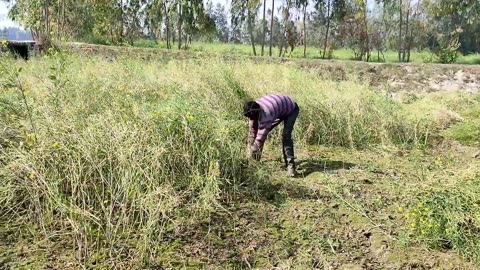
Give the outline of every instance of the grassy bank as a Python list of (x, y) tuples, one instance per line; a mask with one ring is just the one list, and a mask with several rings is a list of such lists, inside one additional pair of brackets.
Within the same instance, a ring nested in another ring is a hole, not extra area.
[[(241, 56), (253, 56), (252, 46), (247, 44), (212, 43), (200, 42), (193, 42), (188, 49), (197, 52), (201, 52), (223, 54), (231, 54)], [(419, 51), (415, 50), (411, 52), (411, 63), (439, 63), (439, 61), (433, 53), (428, 51)], [(383, 52), (383, 57), (380, 53), (380, 59), (377, 51), (371, 51), (371, 62), (379, 62), (384, 60), (388, 63), (394, 63), (398, 62), (398, 51), (388, 50)], [(458, 64), (464, 64), (475, 65), (480, 64), (480, 54), (470, 54), (468, 55), (460, 55), (456, 62)], [(333, 51), (332, 59), (339, 60), (353, 60), (354, 54), (352, 50), (348, 49), (338, 49)], [(159, 48), (166, 49), (166, 43), (160, 42), (157, 44), (152, 41), (144, 40), (139, 40), (133, 45), (137, 47), (150, 48)], [(315, 47), (307, 46), (306, 57), (308, 59), (321, 59), (323, 54), (322, 49)], [(292, 53), (287, 53), (287, 56), (295, 58), (304, 58), (304, 49), (302, 45), (301, 47), (296, 47)], [(279, 51), (278, 47), (274, 47), (272, 51), (272, 55), (278, 57), (279, 55)], [(261, 55), (261, 46), (257, 44), (256, 49), (257, 55)], [(269, 47), (266, 46), (265, 51), (265, 55), (269, 56)], [(177, 50), (177, 46), (174, 46), (173, 50)]]
[[(225, 61), (220, 59), (179, 60), (152, 62), (123, 58), (111, 61), (98, 57), (89, 58), (59, 53), (27, 62), (2, 59), (0, 102), (0, 168), (1, 250), (2, 264), (14, 267), (36, 268), (49, 266), (77, 268), (81, 265), (103, 268), (116, 263), (119, 268), (210, 266), (242, 268), (303, 265), (307, 268), (337, 260), (338, 250), (356, 251), (342, 235), (323, 229), (318, 220), (324, 220), (331, 229), (341, 213), (347, 212), (358, 227), (385, 224), (396, 233), (387, 233), (393, 243), (427, 244), (431, 241), (407, 230), (408, 226), (401, 214), (397, 223), (383, 220), (400, 206), (408, 210), (436, 200), (436, 193), (420, 194), (416, 176), (423, 170), (421, 185), (434, 186), (438, 175), (447, 180), (436, 188), (455, 187), (462, 190), (453, 179), (457, 177), (462, 184), (478, 178), (478, 170), (471, 168), (448, 175), (446, 170), (454, 170), (455, 159), (425, 171), (419, 164), (431, 164), (433, 154), (430, 149), (440, 141), (443, 132), (459, 121), (454, 115), (464, 112), (465, 104), (478, 107), (478, 99), (470, 95), (455, 93), (445, 96), (427, 95), (408, 102), (399, 102), (374, 91), (353, 72), (345, 81), (328, 80), (324, 74), (280, 64), (256, 64), (248, 60)], [(290, 94), (300, 105), (301, 113), (294, 135), (300, 157), (304, 161), (299, 166), (304, 179), (286, 180), (280, 167), (279, 134), (276, 130), (267, 143), (265, 162), (253, 163), (245, 159), (246, 122), (240, 114), (243, 101), (271, 92)], [(456, 223), (468, 220), (476, 229), (479, 224), (473, 206), (459, 216), (447, 215), (447, 219), (464, 238), (432, 232), (432, 237), (447, 238), (452, 249), (472, 260), (478, 260), (478, 243)], [(479, 194), (473, 188), (470, 196), (447, 205), (447, 212), (471, 202)], [(379, 180), (363, 199), (357, 182)], [(337, 176), (320, 172), (355, 168)], [(404, 151), (410, 160), (404, 161), (396, 155)], [(418, 193), (419, 198), (407, 198), (409, 192)], [(383, 225), (374, 234), (386, 234)], [(319, 161), (339, 158), (339, 162)], [(342, 232), (351, 225), (342, 224)], [(296, 215), (302, 224), (296, 226)], [(437, 219), (437, 211), (430, 216)]]

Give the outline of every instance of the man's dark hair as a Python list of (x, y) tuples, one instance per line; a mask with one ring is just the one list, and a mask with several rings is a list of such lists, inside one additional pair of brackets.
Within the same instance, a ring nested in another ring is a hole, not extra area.
[(253, 101), (249, 101), (244, 104), (243, 113), (243, 115), (251, 119), (257, 117), (261, 110), (260, 106), (257, 102)]

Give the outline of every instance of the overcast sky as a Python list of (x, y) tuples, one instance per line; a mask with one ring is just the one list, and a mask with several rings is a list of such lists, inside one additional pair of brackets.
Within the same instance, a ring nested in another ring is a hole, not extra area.
[[(5, 2), (0, 0), (0, 28), (6, 27), (17, 26), (19, 25), (15, 23), (10, 20), (7, 16), (8, 12), (8, 8), (6, 3)], [(220, 3), (226, 6), (226, 10), (229, 10), (231, 4), (231, 0), (209, 0), (213, 3), (214, 7), (217, 3)], [(275, 11), (275, 13), (278, 13), (277, 8), (279, 4), (284, 2), (284, 0), (275, 0), (276, 4)], [(267, 0), (266, 2), (267, 8), (270, 8), (272, 4), (272, 0)], [(374, 4), (374, 0), (368, 0), (369, 6), (369, 8), (372, 8)], [(260, 8), (259, 11), (260, 12), (264, 9)], [(208, 1), (204, 0), (205, 4)]]
[[(18, 24), (12, 21), (8, 18), (8, 8), (6, 3), (2, 1), (0, 1), (0, 28), (16, 26), (18, 27)], [(231, 0), (210, 0), (213, 4), (214, 6), (218, 3), (225, 5), (227, 10), (229, 10), (231, 4)], [(267, 0), (267, 7), (271, 7), (272, 1), (273, 0)], [(280, 0), (276, 0), (276, 2), (283, 2), (283, 0), (279, 1)], [(204, 1), (205, 3), (208, 1)]]
[(0, 28), (16, 26), (19, 26), (13, 22), (10, 20), (9, 20), (7, 16), (8, 12), (7, 4), (5, 2), (1, 1), (0, 2)]
[(0, 0), (0, 30), (1, 28), (12, 27), (17, 27), (21, 28), (20, 25), (14, 22), (8, 18), (8, 10), (9, 10), (7, 5), (5, 2)]

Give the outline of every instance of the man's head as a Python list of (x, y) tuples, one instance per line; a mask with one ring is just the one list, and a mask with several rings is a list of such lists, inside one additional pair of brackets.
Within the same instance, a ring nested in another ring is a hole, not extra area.
[(249, 101), (244, 104), (243, 113), (243, 115), (253, 120), (258, 120), (261, 110), (260, 105), (254, 101)]

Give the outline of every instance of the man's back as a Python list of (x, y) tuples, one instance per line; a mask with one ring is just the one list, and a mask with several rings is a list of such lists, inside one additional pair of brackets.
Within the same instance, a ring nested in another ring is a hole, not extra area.
[(261, 122), (268, 121), (272, 121), (276, 119), (281, 119), (290, 114), (295, 108), (295, 102), (289, 97), (285, 95), (279, 94), (272, 94), (262, 97), (256, 101), (260, 106), (262, 110)]

